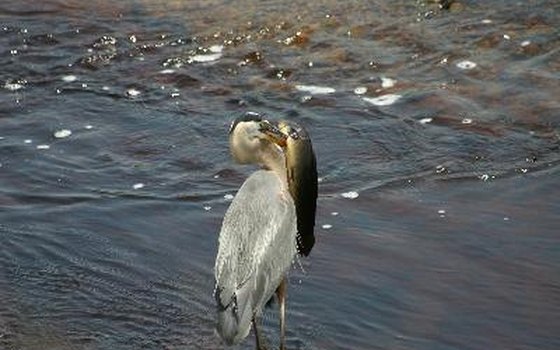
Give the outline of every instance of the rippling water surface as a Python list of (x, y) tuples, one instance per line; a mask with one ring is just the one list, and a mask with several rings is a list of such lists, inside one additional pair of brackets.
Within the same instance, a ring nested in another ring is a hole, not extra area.
[[(220, 222), (232, 195), (253, 169), (232, 164), (227, 148), (227, 128), (232, 117), (249, 110), (298, 121), (307, 126), (314, 141), (321, 180), (316, 234), (318, 241), (310, 257), (295, 266), (290, 276), (288, 311), (288, 349), (560, 349), (560, 201), (560, 123), (560, 7), (558, 1), (453, 1), (448, 9), (441, 9), (432, 1), (205, 1), (5, 0), (0, 3), (0, 343), (1, 349), (223, 349), (214, 332), (213, 265)], [(278, 341), (275, 308), (265, 312), (265, 332), (274, 348)], [(238, 348), (253, 349), (251, 336)]]

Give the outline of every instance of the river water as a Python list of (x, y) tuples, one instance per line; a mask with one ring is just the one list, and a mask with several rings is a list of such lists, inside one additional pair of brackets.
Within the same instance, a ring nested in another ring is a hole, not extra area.
[[(2, 0), (0, 12), (0, 349), (223, 349), (214, 331), (213, 264), (221, 219), (236, 190), (254, 169), (233, 164), (227, 150), (227, 131), (231, 119), (247, 110), (301, 122), (310, 131), (317, 155), (320, 183), (316, 232), (317, 243), (309, 258), (301, 259), (291, 271), (288, 295), (288, 349), (560, 349), (560, 117), (560, 3), (556, 1), (454, 1), (447, 10), (430, 1), (307, 1), (49, 0)], [(278, 347), (277, 314), (274, 307), (264, 313), (264, 330), (272, 349)], [(238, 349), (253, 349), (252, 335)]]

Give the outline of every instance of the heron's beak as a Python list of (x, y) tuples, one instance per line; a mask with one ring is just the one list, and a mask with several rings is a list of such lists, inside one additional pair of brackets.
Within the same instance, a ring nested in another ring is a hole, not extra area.
[(286, 147), (287, 135), (282, 132), (279, 128), (271, 123), (267, 120), (262, 120), (259, 125), (259, 130), (272, 142), (281, 147)]

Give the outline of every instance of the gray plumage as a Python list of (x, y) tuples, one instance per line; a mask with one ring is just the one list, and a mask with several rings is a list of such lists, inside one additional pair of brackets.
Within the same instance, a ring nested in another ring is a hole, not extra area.
[(249, 177), (242, 186), (225, 214), (219, 239), (219, 246), (215, 269), (215, 276), (217, 284), (216, 297), (219, 306), (218, 315), (218, 331), (227, 344), (236, 344), (248, 335), (255, 312), (260, 312), (275, 291), (290, 266), (297, 251), (296, 244), (296, 236), (297, 232), (295, 206), (291, 197), (279, 178), (273, 171), (259, 170)]

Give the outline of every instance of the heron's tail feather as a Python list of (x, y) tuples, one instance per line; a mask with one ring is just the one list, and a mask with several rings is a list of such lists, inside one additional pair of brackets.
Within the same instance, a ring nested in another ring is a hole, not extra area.
[(216, 299), (218, 306), (218, 315), (217, 330), (222, 339), (229, 345), (237, 344), (247, 336), (250, 330), (253, 317), (252, 298), (252, 294), (246, 284), (229, 296), (222, 295), (226, 291), (218, 287), (216, 290)]

